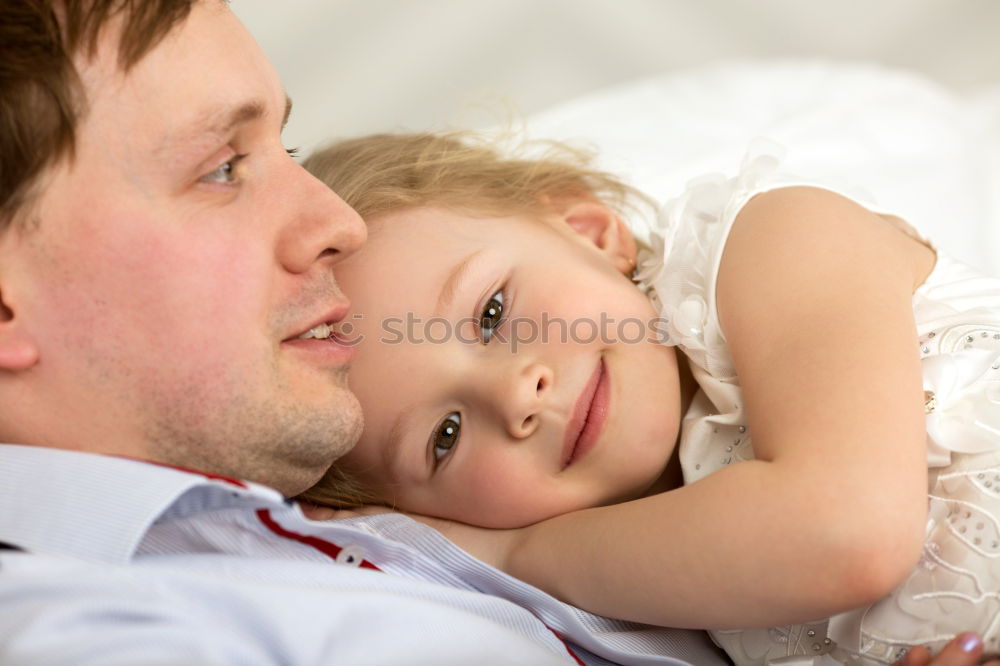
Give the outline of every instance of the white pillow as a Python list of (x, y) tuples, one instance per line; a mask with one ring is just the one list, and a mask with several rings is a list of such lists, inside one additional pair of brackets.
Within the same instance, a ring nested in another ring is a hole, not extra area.
[(599, 152), (598, 165), (620, 176), (662, 202), (678, 194), (688, 180), (711, 171), (735, 172), (750, 140), (760, 135), (775, 139), (789, 150), (782, 170), (853, 191), (866, 192), (874, 201), (905, 218), (947, 252), (986, 271), (1000, 274), (1000, 89), (964, 98), (912, 73), (865, 64), (818, 61), (740, 61), (666, 75), (600, 91), (532, 116), (528, 122), (529, 136), (555, 138), (593, 147)]

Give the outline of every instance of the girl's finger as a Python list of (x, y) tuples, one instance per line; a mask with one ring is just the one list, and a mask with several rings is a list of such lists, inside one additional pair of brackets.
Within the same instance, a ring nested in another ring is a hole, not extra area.
[(919, 647), (913, 648), (901, 662), (901, 666), (977, 666), (983, 651), (982, 639), (976, 634), (971, 632), (965, 632), (957, 636), (944, 647), (938, 655), (931, 659), (926, 649)]
[(895, 663), (894, 666), (927, 666), (930, 664), (931, 656), (929, 651), (924, 646), (918, 646), (909, 650), (904, 657)]

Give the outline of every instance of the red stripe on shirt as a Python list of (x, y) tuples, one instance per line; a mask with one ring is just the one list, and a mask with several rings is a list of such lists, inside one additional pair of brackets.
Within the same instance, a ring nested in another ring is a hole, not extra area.
[[(281, 527), (272, 517), (269, 509), (257, 509), (256, 514), (263, 524), (275, 534), (310, 546), (320, 551), (335, 561), (342, 548), (332, 543), (316, 537), (298, 534)], [(560, 641), (568, 653), (579, 666), (586, 666), (584, 662), (575, 654), (563, 638), (554, 630), (543, 623), (546, 628)], [(381, 572), (377, 566), (363, 559), (359, 566)]]
[(215, 480), (224, 482), (243, 489), (248, 489), (248, 485), (239, 480), (219, 475), (212, 474), (197, 470), (161, 462), (122, 455), (112, 455), (114, 457), (141, 462), (158, 466), (199, 476), (211, 480)]
[(562, 643), (567, 652), (575, 661), (579, 666), (587, 666), (572, 650), (567, 643), (557, 632), (547, 625), (545, 625), (548, 630)]
[[(290, 539), (309, 546), (318, 550), (335, 561), (342, 548), (332, 543), (316, 537), (294, 533), (281, 526), (272, 518), (269, 509), (257, 509), (256, 514), (266, 527), (279, 536)], [(367, 560), (363, 559), (359, 567), (380, 571), (378, 567)]]

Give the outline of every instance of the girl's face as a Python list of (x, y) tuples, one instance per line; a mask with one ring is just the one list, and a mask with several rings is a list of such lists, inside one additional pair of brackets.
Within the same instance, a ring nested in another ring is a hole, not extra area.
[(441, 208), (419, 208), (390, 213), (370, 221), (370, 240), (363, 249), (337, 266), (337, 278), (353, 302), (343, 333), (359, 342), (349, 381), (364, 408), (365, 428), (357, 447), (338, 463), (353, 471), (399, 509), (490, 527), (521, 526), (576, 509), (640, 497), (662, 474), (679, 436), (680, 402), (677, 362), (673, 348), (657, 343), (664, 325), (646, 297), (625, 277), (636, 251), (623, 223), (604, 207), (590, 202), (565, 213), (541, 217), (478, 218)]

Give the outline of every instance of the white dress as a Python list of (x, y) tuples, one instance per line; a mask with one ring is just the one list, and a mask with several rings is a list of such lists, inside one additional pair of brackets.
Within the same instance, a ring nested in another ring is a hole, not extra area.
[[(710, 632), (737, 665), (889, 664), (911, 647), (922, 644), (936, 650), (962, 630), (978, 630), (985, 635), (987, 652), (1000, 651), (1000, 280), (985, 276), (938, 251), (935, 269), (912, 296), (923, 367), (927, 417), (929, 511), (923, 555), (911, 575), (889, 596), (870, 606), (810, 624), (763, 629)], [(744, 421), (740, 386), (718, 320), (714, 296), (716, 278), (725, 241), (738, 211), (756, 194), (782, 186), (813, 184), (777, 175), (781, 149), (772, 143), (756, 142), (736, 177), (709, 176), (690, 183), (685, 193), (664, 208), (652, 237), (650, 250), (641, 252), (637, 279), (668, 322), (669, 337), (685, 352), (700, 387), (683, 422), (680, 451), (685, 483), (691, 483), (723, 467), (753, 458), (751, 435)], [(885, 212), (854, 196), (871, 210)]]

